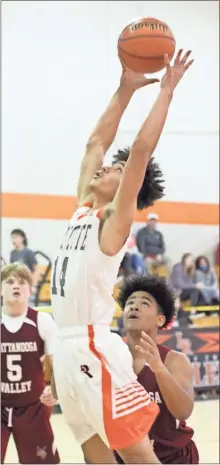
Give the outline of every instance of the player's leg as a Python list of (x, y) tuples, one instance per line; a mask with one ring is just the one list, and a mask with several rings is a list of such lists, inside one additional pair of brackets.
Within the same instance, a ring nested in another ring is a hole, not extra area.
[(84, 456), (85, 463), (90, 464), (95, 464), (93, 463), (102, 464), (116, 464), (117, 462), (112, 451), (107, 447), (98, 434), (97, 434), (83, 444), (81, 445)]
[(26, 409), (19, 410), (15, 412), (13, 420), (13, 435), (19, 458), (19, 462), (23, 464), (32, 464), (36, 463), (41, 464), (41, 463), (48, 464), (56, 464), (60, 463), (59, 455), (56, 446), (54, 436), (50, 422), (50, 413), (49, 409), (39, 402), (29, 405)]
[(131, 446), (127, 447), (123, 449), (118, 449), (118, 451), (117, 451), (125, 463), (132, 463), (139, 464), (144, 463), (153, 464), (157, 464), (161, 463), (156, 456), (154, 452), (148, 436), (146, 436), (139, 441), (135, 444)]
[(1, 464), (4, 464), (5, 457), (7, 449), (7, 447), (10, 436), (11, 433), (9, 428), (4, 424), (1, 421)]
[[(59, 402), (63, 415), (75, 438), (81, 447), (86, 463), (99, 463), (97, 464), (106, 463), (117, 463), (114, 456), (113, 452), (109, 449), (98, 435), (89, 422), (86, 413), (82, 407), (79, 400), (76, 396), (73, 385), (75, 367), (71, 355), (71, 343), (69, 348), (65, 341), (54, 356), (53, 364), (54, 366), (54, 375)], [(65, 348), (67, 351), (65, 354)]]
[(3, 405), (1, 408), (1, 464), (5, 463), (4, 462), (6, 451), (11, 432), (12, 420), (12, 407), (11, 409), (5, 408)]
[(112, 335), (107, 332), (103, 334), (104, 330), (103, 328), (100, 334), (94, 334), (94, 328), (90, 328), (90, 337), (89, 344), (90, 352), (85, 350), (85, 340), (82, 345), (81, 364), (83, 360), (86, 370), (81, 371), (81, 378), (78, 373), (77, 394), (81, 398), (86, 411), (87, 417), (95, 430), (110, 449), (118, 450), (124, 460), (128, 463), (160, 463), (154, 453), (147, 435), (159, 412), (158, 406), (150, 401), (149, 396), (141, 385), (137, 381), (132, 366), (132, 358), (127, 346), (123, 342), (117, 335)]
[(90, 424), (87, 418), (85, 413), (82, 408), (79, 401), (74, 397), (69, 395), (69, 393), (66, 393), (65, 396), (59, 395), (59, 388), (57, 389), (58, 397), (60, 404), (62, 412), (68, 425), (72, 431), (75, 438), (80, 445), (85, 459), (85, 463), (91, 464), (95, 463), (100, 464), (113, 464), (117, 463), (113, 453), (105, 444)]

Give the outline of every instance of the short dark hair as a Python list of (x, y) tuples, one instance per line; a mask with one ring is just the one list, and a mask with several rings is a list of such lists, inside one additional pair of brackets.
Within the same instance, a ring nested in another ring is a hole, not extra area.
[(23, 244), (25, 247), (29, 244), (28, 243), (27, 237), (23, 230), (19, 229), (14, 229), (13, 231), (12, 229), (11, 236), (14, 235), (18, 235), (22, 237), (23, 239)]
[[(137, 207), (139, 211), (154, 204), (155, 201), (161, 199), (164, 195), (164, 189), (163, 182), (164, 184), (163, 174), (158, 164), (155, 162), (153, 156), (149, 162), (146, 170), (144, 180), (141, 188), (139, 192), (137, 202)], [(122, 150), (118, 150), (117, 154), (113, 155), (113, 165), (122, 161), (127, 162), (130, 154), (130, 148), (126, 148)]]
[(165, 278), (152, 276), (149, 277), (141, 275), (131, 275), (123, 281), (119, 291), (118, 302), (120, 306), (123, 310), (129, 297), (135, 292), (139, 291), (143, 291), (148, 293), (153, 296), (157, 303), (160, 308), (161, 313), (165, 316), (165, 323), (161, 329), (169, 325), (172, 320), (175, 313), (174, 299), (174, 295), (171, 289), (166, 282)]

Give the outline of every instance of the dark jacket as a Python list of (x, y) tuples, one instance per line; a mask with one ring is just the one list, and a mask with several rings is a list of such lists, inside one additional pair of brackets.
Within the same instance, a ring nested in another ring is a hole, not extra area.
[(150, 229), (147, 225), (139, 230), (136, 236), (136, 242), (139, 252), (141, 252), (142, 253), (144, 257), (150, 256), (163, 255), (165, 251), (165, 247), (164, 243), (163, 234), (159, 231)]

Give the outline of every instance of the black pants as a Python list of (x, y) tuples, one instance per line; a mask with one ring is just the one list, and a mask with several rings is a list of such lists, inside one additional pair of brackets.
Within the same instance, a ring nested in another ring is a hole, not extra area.
[(184, 289), (180, 295), (180, 300), (183, 301), (190, 299), (191, 301), (192, 306), (201, 306), (206, 305), (205, 301), (199, 289), (192, 288), (194, 289)]

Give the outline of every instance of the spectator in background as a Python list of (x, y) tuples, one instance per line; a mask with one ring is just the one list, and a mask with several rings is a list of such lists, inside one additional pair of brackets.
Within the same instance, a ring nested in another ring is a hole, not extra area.
[(33, 283), (33, 287), (32, 291), (34, 292), (40, 277), (40, 273), (38, 264), (35, 255), (33, 251), (26, 246), (28, 246), (28, 242), (25, 232), (20, 229), (14, 229), (11, 233), (11, 237), (12, 243), (14, 247), (10, 254), (10, 263), (19, 262), (25, 264), (29, 269), (32, 273)]
[(131, 261), (132, 273), (143, 274), (145, 274), (145, 263), (142, 255), (139, 251), (136, 244), (136, 240), (134, 236), (131, 236), (128, 241), (127, 246)]
[(214, 304), (219, 304), (219, 292), (217, 284), (217, 278), (215, 272), (210, 267), (209, 261), (206, 256), (198, 256), (195, 263), (196, 265), (196, 283), (201, 283), (204, 285), (201, 289), (201, 293), (207, 305)]
[(163, 235), (157, 228), (158, 215), (154, 213), (150, 213), (147, 217), (147, 222), (146, 226), (140, 229), (139, 230), (136, 236), (136, 243), (139, 251), (143, 256), (145, 260), (145, 265), (147, 269), (149, 269), (149, 265), (153, 264), (158, 265), (164, 263), (164, 258), (165, 246), (164, 242)]
[(118, 278), (128, 277), (133, 271), (132, 272), (131, 258), (128, 252), (126, 252), (124, 256), (120, 265), (118, 274)]
[(192, 254), (187, 253), (182, 256), (181, 263), (174, 265), (170, 278), (170, 283), (177, 296), (179, 296), (181, 301), (185, 301), (190, 299), (192, 306), (205, 305), (205, 301), (201, 292), (201, 290), (205, 285), (201, 282), (196, 281), (196, 274), (195, 263)]
[(174, 304), (175, 306), (175, 319), (174, 317), (173, 327), (183, 327), (181, 328), (192, 326), (193, 324), (188, 312), (184, 311), (184, 310), (181, 306), (181, 302), (179, 297), (176, 297)]

